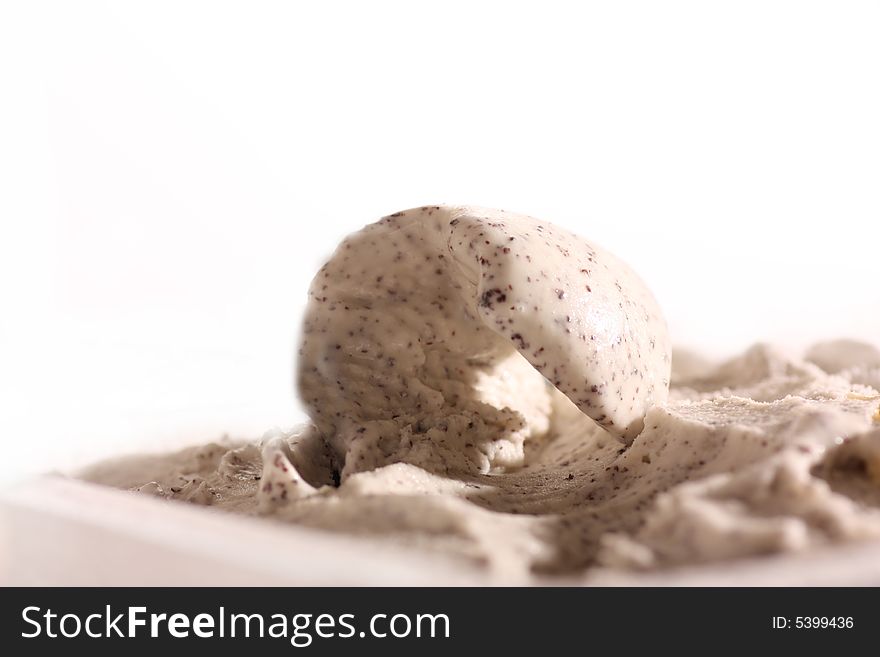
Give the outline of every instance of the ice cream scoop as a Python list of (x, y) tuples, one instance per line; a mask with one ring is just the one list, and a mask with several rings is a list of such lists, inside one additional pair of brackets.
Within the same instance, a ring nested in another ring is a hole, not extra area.
[(546, 431), (553, 392), (543, 378), (593, 420), (626, 443), (640, 432), (647, 409), (667, 399), (671, 354), (667, 325), (651, 292), (625, 263), (596, 245), (552, 224), (509, 212), (475, 207), (428, 206), (392, 214), (345, 239), (311, 284), (298, 366), (300, 393), (317, 428), (339, 454), (346, 473), (373, 468), (398, 458), (437, 470), (516, 465), (526, 438)]

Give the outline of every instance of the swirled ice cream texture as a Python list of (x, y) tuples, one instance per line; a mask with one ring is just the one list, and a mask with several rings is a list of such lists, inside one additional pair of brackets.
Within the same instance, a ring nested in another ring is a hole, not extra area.
[(553, 397), (561, 391), (583, 412), (608, 431), (629, 443), (641, 429), (647, 409), (667, 399), (670, 365), (670, 343), (664, 319), (652, 294), (626, 264), (596, 245), (551, 224), (520, 215), (482, 208), (431, 206), (393, 214), (347, 238), (313, 280), (299, 355), (299, 390), (313, 420), (333, 449), (343, 476), (394, 462), (409, 462), (436, 472), (489, 470), (523, 465), (525, 440), (538, 441), (547, 435)]

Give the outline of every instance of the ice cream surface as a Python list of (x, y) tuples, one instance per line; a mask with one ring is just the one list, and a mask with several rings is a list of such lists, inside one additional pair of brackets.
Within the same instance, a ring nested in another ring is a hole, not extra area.
[(409, 462), (437, 472), (479, 471), (523, 465), (525, 440), (537, 440), (547, 433), (551, 398), (559, 389), (592, 419), (622, 439), (630, 442), (641, 429), (646, 409), (667, 399), (671, 350), (667, 328), (653, 295), (626, 265), (597, 246), (555, 226), (519, 215), (490, 209), (429, 206), (391, 215), (346, 239), (312, 282), (299, 355), (299, 389), (314, 422), (332, 449), (342, 476), (396, 462)]
[(312, 282), (298, 362), (298, 386), (313, 423), (290, 431), (271, 431), (259, 441), (219, 442), (168, 455), (135, 457), (98, 464), (82, 474), (87, 480), (342, 533), (377, 537), (465, 562), (511, 583), (546, 574), (578, 576), (591, 567), (646, 569), (800, 550), (880, 535), (880, 355), (872, 346), (846, 340), (814, 346), (804, 358), (793, 358), (762, 344), (727, 362), (714, 365), (679, 350), (673, 359), (666, 325), (654, 297), (628, 266), (598, 246), (548, 223), (507, 212), (471, 207), (429, 206), (391, 215), (345, 239)]

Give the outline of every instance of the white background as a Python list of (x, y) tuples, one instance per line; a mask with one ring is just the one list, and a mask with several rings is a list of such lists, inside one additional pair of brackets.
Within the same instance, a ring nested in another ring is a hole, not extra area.
[(0, 476), (7, 477), (116, 452), (211, 438), (226, 430), (248, 436), (302, 419), (292, 386), (294, 346), (308, 281), (340, 237), (389, 212), (427, 203), (475, 203), (529, 213), (575, 230), (617, 252), (644, 276), (667, 313), (675, 341), (721, 358), (763, 339), (796, 349), (815, 339), (847, 335), (880, 342), (880, 5), (874, 2), (446, 2), (3, 2), (0, 6), (0, 356)]

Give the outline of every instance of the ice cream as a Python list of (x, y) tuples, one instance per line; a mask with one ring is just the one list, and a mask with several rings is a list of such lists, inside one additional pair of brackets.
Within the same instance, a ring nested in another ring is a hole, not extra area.
[(670, 342), (665, 322), (651, 293), (625, 264), (597, 246), (552, 225), (523, 216), (488, 209), (429, 206), (391, 215), (346, 239), (312, 282), (299, 357), (299, 389), (323, 440), (329, 442), (342, 476), (396, 462), (410, 462), (436, 472), (464, 471), (487, 472), (493, 468), (522, 466), (525, 440), (538, 440), (547, 433), (551, 397), (560, 390), (593, 420), (627, 442), (640, 432), (646, 409), (667, 399), (670, 364)]
[(544, 222), (511, 213), (478, 208), (429, 206), (391, 215), (346, 239), (312, 282), (298, 363), (299, 389), (313, 423), (290, 431), (271, 431), (259, 441), (213, 443), (174, 454), (117, 460), (95, 466), (81, 476), (110, 485), (351, 535), (377, 536), (487, 570), (502, 581), (528, 581), (536, 575), (581, 576), (591, 568), (646, 569), (800, 550), (880, 535), (880, 352), (852, 341), (817, 345), (801, 360), (760, 344), (726, 363), (714, 364), (680, 351), (671, 359), (670, 339), (656, 300), (629, 267), (594, 244)]

